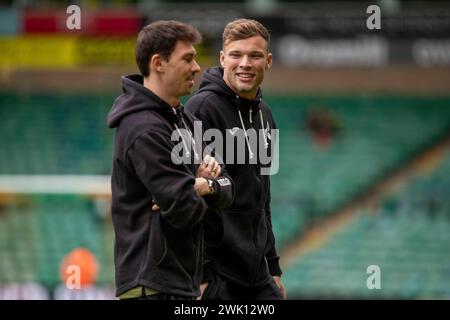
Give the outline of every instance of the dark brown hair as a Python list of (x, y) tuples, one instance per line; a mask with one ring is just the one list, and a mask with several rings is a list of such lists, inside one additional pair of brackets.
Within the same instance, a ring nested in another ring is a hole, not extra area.
[(146, 77), (150, 75), (149, 64), (151, 57), (155, 54), (160, 54), (165, 60), (169, 60), (170, 56), (174, 50), (177, 43), (177, 41), (186, 41), (195, 44), (199, 43), (202, 39), (200, 32), (196, 28), (191, 25), (172, 20), (166, 21), (160, 20), (147, 25), (138, 34), (135, 51), (136, 61), (140, 71), (143, 76)]
[(224, 30), (223, 35), (223, 47), (230, 42), (233, 41), (246, 39), (255, 36), (260, 36), (266, 40), (268, 45), (270, 40), (270, 35), (267, 29), (259, 22), (255, 20), (247, 19), (237, 19), (227, 24)]

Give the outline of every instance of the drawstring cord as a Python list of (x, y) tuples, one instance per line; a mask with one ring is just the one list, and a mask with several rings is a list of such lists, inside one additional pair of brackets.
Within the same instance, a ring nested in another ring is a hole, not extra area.
[[(196, 144), (194, 139), (192, 133), (184, 120), (182, 115), (180, 112), (180, 115), (179, 115), (184, 126), (187, 131), (192, 142), (193, 146), (194, 155), (197, 161), (199, 160), (199, 156), (197, 152), (196, 151)], [(182, 140), (184, 148), (185, 148), (186, 152), (186, 157), (190, 157), (190, 153), (186, 143), (180, 130), (177, 124), (175, 122), (174, 125), (176, 129)], [(177, 114), (177, 112), (175, 108), (172, 108), (173, 111), (176, 116)]]
[[(249, 150), (250, 159), (253, 159), (254, 155), (251, 149), (250, 143), (249, 142), (249, 138), (245, 127), (240, 109), (238, 109), (239, 116), (246, 140), (247, 144), (248, 152)], [(266, 149), (268, 148), (269, 144), (267, 140), (266, 133), (267, 135), (266, 129), (263, 122), (263, 117), (261, 109), (259, 109), (259, 112), (261, 127), (263, 131), (264, 147)], [(250, 108), (249, 113), (249, 121), (251, 125), (253, 122), (252, 118), (253, 114), (252, 115), (253, 110), (254, 109)], [(239, 99), (238, 95), (237, 98)]]
[(247, 133), (242, 117), (241, 112), (242, 111), (238, 110), (239, 115), (242, 127), (244, 131), (244, 135), (246, 139), (247, 145), (247, 146), (249, 153), (250, 159), (253, 159), (254, 155), (251, 149), (248, 136)]
[(259, 111), (261, 126), (263, 130), (264, 145), (265, 149), (267, 149), (269, 144), (268, 144), (266, 136), (266, 129), (264, 128), (262, 112), (260, 108)]
[(181, 115), (181, 119), (184, 125), (188, 132), (193, 145), (194, 157), (195, 155), (196, 160), (199, 160), (199, 156), (197, 152), (196, 151), (196, 144), (194, 139), (192, 133), (186, 124), (182, 116)]
[(176, 123), (174, 123), (174, 127), (175, 126), (178, 133), (181, 137), (184, 147), (186, 151), (186, 156), (188, 157), (190, 156), (190, 152), (189, 151), (186, 143), (181, 132)]

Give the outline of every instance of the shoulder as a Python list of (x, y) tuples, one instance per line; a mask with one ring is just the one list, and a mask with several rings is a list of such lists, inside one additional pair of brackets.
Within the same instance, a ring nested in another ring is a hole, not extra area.
[(158, 113), (151, 110), (142, 110), (144, 111), (137, 112), (126, 117), (119, 126), (119, 130), (122, 135), (126, 136), (127, 145), (131, 146), (139, 138), (144, 138), (147, 136), (159, 136), (167, 138), (170, 140), (172, 130), (168, 122), (164, 120), (162, 116)]
[(200, 120), (197, 115), (192, 112), (191, 110), (187, 109), (185, 109), (185, 114), (188, 119), (189, 119), (190, 123), (194, 123), (196, 121), (200, 121)]
[(230, 103), (229, 99), (225, 96), (221, 95), (211, 91), (205, 91), (194, 94), (186, 103), (185, 105), (185, 109), (197, 116), (200, 114), (207, 114), (216, 110), (220, 110), (222, 105)]
[(276, 126), (276, 122), (271, 109), (269, 105), (263, 100), (262, 100), (259, 106), (261, 109), (265, 118), (269, 119), (269, 121), (274, 125), (272, 126)]
[(264, 112), (268, 114), (272, 114), (271, 108), (270, 107), (267, 102), (263, 99), (262, 98), (260, 105), (259, 105), (260, 107), (263, 111)]

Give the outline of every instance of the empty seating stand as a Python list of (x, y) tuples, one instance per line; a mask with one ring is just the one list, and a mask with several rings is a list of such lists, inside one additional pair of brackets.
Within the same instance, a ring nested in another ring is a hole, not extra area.
[[(404, 189), (388, 198), (376, 212), (360, 212), (348, 226), (332, 237), (318, 250), (301, 258), (285, 271), (284, 278), (291, 297), (342, 298), (450, 299), (449, 267), (450, 263), (450, 180), (448, 174), (450, 167), (450, 151), (440, 167), (428, 175), (414, 178)], [(379, 266), (381, 274), (381, 289), (368, 289), (366, 281), (370, 275), (366, 273), (368, 267), (374, 265)]]
[(63, 259), (69, 252), (76, 248), (83, 247), (89, 249), (96, 257), (100, 265), (100, 271), (97, 284), (113, 284), (113, 240), (112, 227), (109, 220), (101, 219), (93, 206), (93, 202), (89, 199), (78, 196), (66, 195), (40, 195), (25, 197), (3, 208), (0, 217), (0, 283), (19, 282), (35, 282), (43, 284), (49, 288), (54, 288), (60, 284), (60, 266)]
[[(271, 106), (280, 130), (280, 171), (272, 177), (272, 214), (276, 231), (275, 235), (282, 246), (298, 235), (313, 221), (317, 221), (333, 213), (341, 206), (360, 195), (382, 177), (401, 165), (441, 135), (450, 130), (450, 102), (448, 98), (421, 98), (360, 96), (322, 97), (273, 97), (265, 98)], [(321, 147), (314, 138), (308, 127), (308, 120), (313, 110), (321, 110), (331, 115), (338, 125), (338, 130), (326, 147)], [(288, 219), (291, 223), (288, 229), (285, 223)]]

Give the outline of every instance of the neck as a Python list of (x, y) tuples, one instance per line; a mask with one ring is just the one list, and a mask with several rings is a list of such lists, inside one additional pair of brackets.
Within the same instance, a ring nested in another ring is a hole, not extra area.
[(144, 77), (144, 84), (143, 82), (144, 87), (145, 87), (150, 90), (160, 98), (166, 102), (172, 107), (177, 107), (180, 103), (179, 97), (174, 97), (167, 93), (164, 89), (164, 87), (161, 81), (160, 81), (154, 77), (150, 76), (146, 77)]
[(256, 98), (257, 94), (257, 90), (250, 92), (239, 92), (234, 89), (227, 80), (225, 76), (223, 78), (224, 81), (231, 90), (240, 97), (243, 98), (250, 100), (254, 100)]
[(237, 92), (238, 95), (242, 98), (244, 98), (250, 100), (254, 100), (256, 97), (256, 92), (246, 93), (240, 92), (242, 93)]

